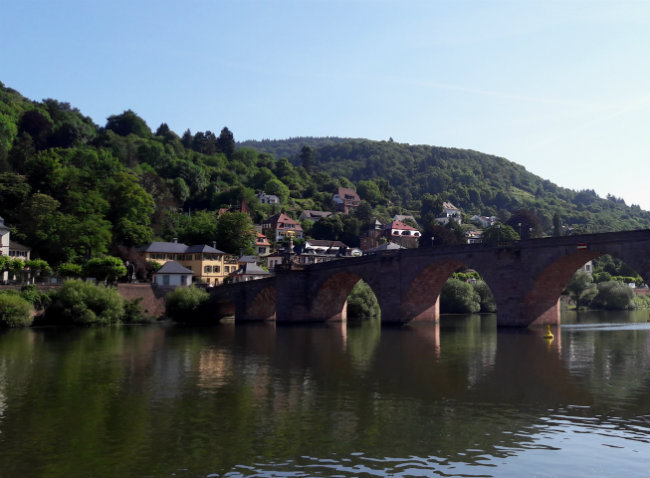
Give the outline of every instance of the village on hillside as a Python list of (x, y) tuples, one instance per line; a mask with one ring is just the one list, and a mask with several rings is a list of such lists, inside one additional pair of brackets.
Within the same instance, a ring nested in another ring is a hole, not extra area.
[[(367, 230), (362, 232), (358, 238), (358, 246), (351, 246), (339, 240), (314, 239), (305, 233), (303, 226), (336, 216), (353, 214), (362, 202), (355, 189), (340, 187), (332, 197), (333, 211), (301, 210), (293, 219), (287, 212), (279, 212), (254, 227), (252, 233), (254, 254), (229, 254), (218, 249), (216, 244), (184, 244), (175, 239), (170, 242), (156, 241), (138, 246), (136, 250), (140, 260), (123, 261), (128, 273), (124, 280), (135, 281), (137, 268), (145, 264), (152, 270), (146, 279), (160, 286), (185, 286), (193, 284), (209, 287), (270, 277), (277, 268), (300, 268), (307, 265), (387, 251), (420, 247), (420, 243), (423, 239), (421, 228), (413, 215), (395, 215), (390, 222), (383, 224), (375, 219)], [(33, 282), (39, 278), (43, 280), (49, 270), (36, 270), (30, 248), (11, 240), (9, 229), (0, 218), (1, 257), (9, 258), (0, 277), (2, 284)], [(491, 226), (497, 221), (495, 217), (474, 216), (470, 218), (471, 226), (464, 228), (466, 244), (480, 243), (484, 228)], [(442, 226), (449, 227), (452, 222), (459, 226), (463, 223), (461, 210), (449, 202), (444, 202), (442, 212), (435, 220)], [(257, 197), (262, 204), (279, 205), (281, 200), (275, 195), (258, 192)], [(242, 202), (235, 207), (219, 209), (218, 216), (230, 211), (248, 213), (246, 202)], [(50, 281), (54, 283), (63, 278), (51, 276)]]

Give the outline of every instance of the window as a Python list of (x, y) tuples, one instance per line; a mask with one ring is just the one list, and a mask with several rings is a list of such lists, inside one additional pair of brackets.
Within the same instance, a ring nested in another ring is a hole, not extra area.
[(183, 275), (181, 275), (180, 280), (181, 285), (186, 285), (187, 283), (187, 276)]
[(216, 273), (220, 273), (221, 271), (221, 267), (219, 266), (214, 266), (213, 268), (213, 272)]
[(170, 285), (170, 276), (168, 275), (163, 275), (163, 285)]
[(207, 265), (209, 266), (204, 266), (204, 273), (211, 273), (212, 271), (212, 266)]

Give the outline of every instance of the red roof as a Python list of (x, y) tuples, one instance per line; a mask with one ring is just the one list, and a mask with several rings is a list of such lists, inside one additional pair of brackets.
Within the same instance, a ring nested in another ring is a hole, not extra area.
[(282, 229), (286, 228), (286, 225), (292, 225), (296, 226), (289, 229), (299, 231), (303, 231), (299, 222), (291, 218), (284, 213), (280, 213), (266, 220), (264, 223), (265, 227), (267, 225), (273, 229)]
[(384, 225), (384, 229), (388, 229), (392, 230), (395, 229), (406, 230), (417, 231), (417, 229), (402, 222), (397, 220), (396, 220), (391, 223), (385, 226)]

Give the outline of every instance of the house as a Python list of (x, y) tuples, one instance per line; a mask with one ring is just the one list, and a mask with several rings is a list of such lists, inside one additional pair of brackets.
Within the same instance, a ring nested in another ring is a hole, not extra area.
[(586, 263), (577, 270), (586, 273), (590, 275), (593, 273), (593, 262), (591, 261), (589, 261)]
[[(4, 219), (0, 216), (0, 255), (8, 257), (12, 259), (20, 259), (24, 261), (30, 261), (31, 249), (10, 239), (10, 230), (4, 223)], [(6, 283), (9, 279), (9, 271), (4, 271), (0, 273), (0, 281)]]
[(417, 225), (418, 224), (413, 215), (398, 215), (400, 214), (393, 216), (393, 221), (397, 221), (404, 222), (407, 220), (411, 221), (415, 224)]
[(467, 243), (470, 244), (482, 243), (482, 239), (483, 231), (481, 230), (471, 230), (466, 232), (465, 237), (466, 235)]
[(278, 204), (281, 202), (280, 201), (277, 195), (269, 194), (264, 193), (266, 192), (262, 192), (257, 194), (256, 195), (261, 204)]
[(291, 218), (284, 213), (279, 213), (266, 220), (262, 225), (262, 231), (272, 230), (273, 234), (274, 242), (278, 242), (288, 237), (301, 238), (303, 237), (303, 230), (299, 222)]
[(218, 286), (232, 272), (238, 269), (237, 257), (228, 255), (222, 251), (207, 245), (188, 245), (175, 241), (173, 242), (154, 242), (137, 248), (138, 253), (146, 260), (156, 262), (164, 266), (168, 261), (176, 261), (182, 266), (194, 272), (195, 281)]
[(347, 245), (340, 241), (322, 240), (317, 240), (311, 239), (305, 242), (304, 249), (305, 252), (312, 252), (320, 254), (337, 255), (344, 255), (347, 253), (348, 247)]
[(271, 251), (271, 244), (266, 236), (260, 232), (256, 232), (256, 236), (255, 241), (253, 248), (254, 248), (255, 252), (258, 256), (263, 256), (268, 255)]
[(353, 208), (360, 206), (360, 198), (356, 192), (356, 191), (350, 188), (346, 188), (340, 187), (335, 195), (334, 194), (333, 200), (339, 210), (346, 214)]
[(491, 226), (496, 222), (497, 218), (494, 216), (486, 217), (488, 216), (483, 216), (473, 215), (470, 220), (474, 223), (479, 225), (483, 227), (487, 227)]
[(460, 224), (462, 223), (461, 210), (456, 207), (450, 202), (443, 202), (443, 210), (441, 215), (435, 219), (443, 225), (447, 225), (449, 221), (452, 220)]
[(400, 221), (394, 221), (389, 224), (383, 226), (384, 231), (384, 235), (387, 239), (407, 248), (414, 248), (418, 246), (418, 242), (421, 234), (417, 229)]
[(167, 262), (153, 275), (153, 282), (158, 285), (163, 286), (177, 287), (180, 286), (188, 286), (192, 284), (193, 271), (183, 266), (177, 262), (172, 260)]
[(299, 217), (299, 221), (307, 220), (315, 222), (323, 218), (331, 217), (334, 213), (327, 211), (307, 210), (303, 210)]
[(233, 283), (250, 281), (270, 277), (272, 273), (261, 268), (260, 266), (253, 262), (243, 262), (240, 266), (236, 271), (230, 274)]

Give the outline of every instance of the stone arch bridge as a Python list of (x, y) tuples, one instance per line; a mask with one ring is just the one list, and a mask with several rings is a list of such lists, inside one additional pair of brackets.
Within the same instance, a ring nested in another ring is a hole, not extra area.
[(254, 320), (274, 320), (279, 323), (346, 321), (347, 297), (358, 280), (363, 279), (372, 288), (379, 302), (383, 324), (400, 324), (415, 321), (437, 321), (439, 317), (439, 298), (442, 287), (451, 274), (463, 267), (475, 269), (489, 285), (497, 305), (497, 326), (526, 327), (532, 325), (557, 324), (560, 320), (559, 297), (569, 279), (585, 263), (607, 253), (620, 259), (639, 273), (646, 283), (650, 283), (650, 230), (631, 231), (523, 240), (504, 245), (490, 246), (481, 244), (387, 251), (376, 254), (312, 265), (300, 270), (282, 270), (271, 278), (221, 286), (211, 290), (211, 305), (217, 317), (235, 314), (235, 321)]

